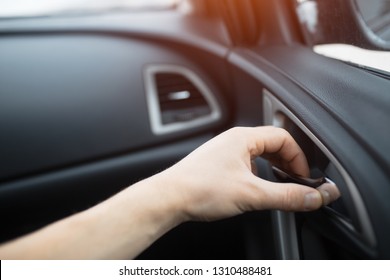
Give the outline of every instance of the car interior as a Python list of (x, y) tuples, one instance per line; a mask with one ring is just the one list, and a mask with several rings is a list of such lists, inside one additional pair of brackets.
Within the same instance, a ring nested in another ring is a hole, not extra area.
[[(91, 207), (132, 184), (167, 168), (216, 135), (232, 127), (271, 125), (284, 128), (291, 133), (307, 156), (313, 178), (324, 176), (336, 183), (342, 197), (328, 206), (309, 213), (290, 213), (279, 211), (260, 211), (210, 223), (191, 222), (180, 225), (165, 235), (140, 255), (141, 259), (390, 259), (390, 73), (326, 57), (313, 51), (313, 45), (332, 43), (346, 43), (377, 51), (390, 50), (385, 28), (380, 28), (383, 35), (380, 39), (364, 25), (355, 0), (187, 0), (157, 8), (151, 7), (134, 9), (114, 7), (102, 10), (82, 9), (35, 16), (0, 17), (0, 217), (1, 221), (0, 242), (5, 242), (41, 228), (55, 221)], [(277, 181), (267, 160), (258, 158), (258, 176), (268, 180)], [(314, 24), (302, 12), (305, 5), (313, 9)]]

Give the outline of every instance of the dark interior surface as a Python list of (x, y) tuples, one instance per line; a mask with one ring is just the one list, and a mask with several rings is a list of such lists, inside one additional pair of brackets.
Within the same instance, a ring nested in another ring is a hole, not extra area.
[[(184, 65), (201, 73), (200, 67), (179, 53), (162, 46), (158, 47), (145, 41), (133, 40), (124, 37), (97, 35), (51, 35), (21, 36), (6, 37), (1, 42), (1, 52), (2, 68), (0, 87), (4, 100), (0, 114), (4, 143), (9, 145), (1, 145), (2, 167), (0, 179), (4, 180), (49, 169), (111, 156), (155, 145), (170, 139), (176, 139), (184, 134), (155, 138), (150, 130), (148, 113), (143, 83), (143, 67), (150, 63), (160, 63)], [(216, 97), (220, 96), (217, 85), (212, 84)], [(226, 84), (226, 73), (222, 82)], [(22, 110), (24, 115), (16, 114)], [(56, 50), (48, 53), (48, 49)]]
[[(256, 126), (264, 124), (263, 95), (265, 89), (286, 106), (335, 157), (351, 178), (363, 200), (362, 205), (356, 205), (340, 173), (312, 140), (290, 119), (284, 127), (295, 137), (307, 156), (314, 176), (326, 175), (340, 186), (343, 198), (328, 208), (311, 213), (296, 215), (300, 257), (304, 259), (390, 259), (390, 205), (387, 200), (390, 196), (390, 131), (389, 126), (390, 82), (388, 78), (314, 53), (304, 42), (288, 4), (278, 1), (252, 5), (250, 1), (231, 1), (232, 8), (240, 5), (240, 14), (250, 9), (254, 14), (243, 23), (239, 18), (182, 14), (173, 10), (135, 13), (107, 13), (86, 16), (35, 18), (0, 20), (0, 219), (2, 226), (0, 242), (6, 241), (40, 228), (54, 221), (90, 207), (128, 186), (170, 166), (215, 135), (233, 126)], [(139, 259), (274, 259), (278, 257), (271, 211), (262, 211), (212, 223), (186, 223), (171, 231), (140, 255)], [(155, 64), (176, 65), (190, 69), (209, 87), (222, 110), (222, 117), (213, 123), (162, 135), (152, 133), (145, 91), (144, 67)], [(355, 209), (363, 205), (367, 211), (376, 242), (368, 242), (361, 235), (361, 220)], [(268, 162), (260, 160), (258, 164), (260, 177), (274, 181)], [(265, 5), (271, 14), (281, 19), (274, 22), (258, 5)], [(240, 28), (247, 28), (247, 33), (240, 33)]]
[[(205, 47), (190, 43), (198, 36), (192, 33), (172, 39), (156, 30), (156, 37), (127, 25), (126, 21), (119, 21), (124, 30), (115, 25), (108, 33), (97, 23), (107, 22), (104, 16), (97, 17), (92, 31), (84, 25), (84, 18), (69, 21), (86, 32), (71, 31), (71, 25), (41, 24), (41, 20), (20, 20), (21, 30), (11, 32), (6, 21), (2, 24), (3, 36), (0, 42), (1, 48), (0, 84), (1, 98), (1, 176), (0, 195), (1, 219), (4, 226), (1, 232), (1, 240), (4, 241), (32, 231), (58, 219), (88, 208), (135, 182), (164, 169), (180, 159), (237, 119), (251, 119), (253, 114), (260, 115), (255, 105), (251, 109), (245, 108), (246, 103), (236, 106), (228, 71), (221, 47), (215, 52), (216, 42), (203, 38)], [(222, 119), (215, 123), (186, 131), (157, 136), (151, 132), (144, 88), (144, 67), (155, 64), (180, 65), (194, 71), (210, 88), (221, 106), (223, 113)], [(181, 245), (175, 250), (164, 250), (172, 244), (169, 235), (141, 257), (157, 258), (172, 258), (176, 256), (197, 258), (200, 239), (185, 251)], [(221, 248), (237, 239), (244, 240), (241, 224), (245, 218), (220, 223), (218, 226), (193, 225), (197, 232), (202, 232), (205, 236), (214, 232), (216, 227), (220, 231), (235, 228), (224, 240), (220, 240), (212, 247)], [(236, 241), (236, 249), (225, 258), (245, 258), (245, 249)], [(193, 230), (186, 230), (189, 226), (185, 225), (171, 234), (196, 238)], [(203, 244), (205, 250), (214, 242), (217, 235)], [(214, 258), (220, 258), (222, 253), (215, 249)], [(194, 29), (191, 18), (188, 23), (188, 29)], [(19, 21), (14, 21), (12, 26), (18, 30)], [(47, 30), (46, 26), (55, 27), (60, 31)], [(26, 25), (35, 31), (25, 32)], [(236, 109), (242, 111), (238, 117), (235, 113)], [(205, 251), (204, 258), (209, 254)]]

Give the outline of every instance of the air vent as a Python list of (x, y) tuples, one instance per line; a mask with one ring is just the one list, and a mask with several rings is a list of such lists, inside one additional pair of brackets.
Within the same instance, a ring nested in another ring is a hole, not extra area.
[(155, 74), (155, 80), (156, 84), (160, 110), (162, 118), (162, 124), (164, 125), (179, 122), (186, 122), (205, 116), (210, 115), (211, 112), (210, 107), (198, 88), (184, 76), (179, 74)]
[(156, 65), (147, 67), (145, 72), (146, 90), (148, 104), (152, 130), (156, 134), (163, 134), (196, 127), (215, 122), (221, 118), (221, 112), (214, 96), (204, 82), (192, 71), (184, 67), (167, 65)]

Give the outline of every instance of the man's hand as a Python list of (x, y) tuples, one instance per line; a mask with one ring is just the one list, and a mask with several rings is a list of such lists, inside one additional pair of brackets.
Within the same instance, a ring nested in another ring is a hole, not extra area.
[(335, 186), (330, 184), (325, 184), (317, 190), (312, 188), (296, 184), (274, 183), (259, 178), (252, 173), (250, 161), (259, 156), (269, 159), (272, 163), (292, 173), (307, 177), (309, 173), (308, 165), (305, 156), (300, 148), (288, 132), (282, 129), (271, 127), (258, 127), (256, 128), (233, 128), (216, 137), (199, 148), (177, 164), (157, 176), (165, 177), (165, 181), (173, 193), (185, 215), (185, 220), (200, 220), (205, 221), (218, 219), (235, 215), (251, 210), (276, 209), (291, 211), (305, 211), (314, 210), (338, 198), (340, 194)]

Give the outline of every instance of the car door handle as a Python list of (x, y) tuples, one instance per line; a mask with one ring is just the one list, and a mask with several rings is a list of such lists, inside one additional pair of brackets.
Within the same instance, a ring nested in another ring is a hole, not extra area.
[(272, 170), (274, 175), (280, 182), (300, 184), (314, 188), (316, 188), (320, 186), (325, 183), (334, 183), (325, 177), (313, 178), (304, 177), (294, 174), (287, 173), (287, 172), (280, 169), (274, 166), (272, 166)]

